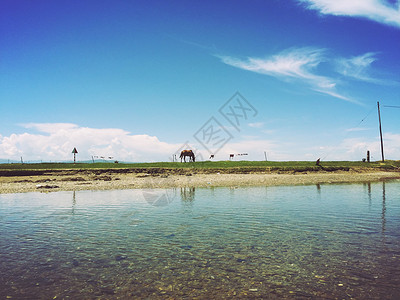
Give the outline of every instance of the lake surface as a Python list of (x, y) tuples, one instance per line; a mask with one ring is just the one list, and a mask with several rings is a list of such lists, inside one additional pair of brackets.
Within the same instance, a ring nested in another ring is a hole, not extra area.
[(280, 299), (284, 298), (301, 299), (400, 299), (400, 181), (363, 184), (293, 186), (234, 188), (189, 188), (161, 190), (134, 190), (9, 194), (0, 195), (0, 299), (188, 299), (196, 297), (202, 299)]

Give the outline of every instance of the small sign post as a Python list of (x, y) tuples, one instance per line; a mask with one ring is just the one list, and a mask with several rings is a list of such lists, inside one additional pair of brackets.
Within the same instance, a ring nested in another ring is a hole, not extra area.
[(76, 162), (76, 155), (78, 152), (76, 148), (74, 146), (74, 150), (73, 148), (72, 152), (74, 155), (74, 165)]

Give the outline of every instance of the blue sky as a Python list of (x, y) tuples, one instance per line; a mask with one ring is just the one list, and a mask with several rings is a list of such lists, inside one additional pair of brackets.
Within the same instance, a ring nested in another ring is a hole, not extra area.
[[(388, 106), (400, 106), (400, 10), (398, 1), (361, 0), (349, 1), (310, 0), (198, 1), (28, 1), (2, 0), (0, 6), (0, 159), (59, 161), (71, 159), (73, 146), (79, 150), (78, 159), (89, 159), (93, 156), (109, 156), (124, 161), (166, 161), (186, 143), (206, 160), (211, 152), (217, 160), (226, 160), (229, 154), (249, 154), (234, 159), (264, 160), (264, 150), (270, 160), (316, 160), (319, 156), (325, 160), (361, 160), (369, 149), (374, 160), (380, 160), (378, 123), (376, 102), (380, 100), (387, 159), (400, 159), (400, 109)], [(238, 122), (235, 127), (221, 110), (225, 103), (233, 109), (241, 101), (254, 109), (236, 117)], [(222, 136), (209, 139), (210, 128)], [(244, 98), (230, 99), (237, 92)], [(216, 143), (225, 137), (225, 142)]]

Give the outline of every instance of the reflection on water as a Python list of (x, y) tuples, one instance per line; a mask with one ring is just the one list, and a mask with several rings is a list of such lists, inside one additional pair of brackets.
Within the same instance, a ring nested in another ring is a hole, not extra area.
[(141, 190), (64, 192), (45, 194), (35, 193), (0, 195), (0, 299), (129, 299), (201, 298), (206, 299), (255, 298), (330, 299), (400, 299), (400, 182), (364, 184), (235, 188), (186, 188)]
[(316, 186), (318, 194), (322, 193), (321, 192), (321, 184), (316, 184)]
[(180, 190), (181, 200), (188, 203), (193, 202), (195, 197), (195, 187), (181, 187)]
[(72, 214), (74, 214), (74, 212), (76, 204), (76, 191), (73, 191), (72, 204)]

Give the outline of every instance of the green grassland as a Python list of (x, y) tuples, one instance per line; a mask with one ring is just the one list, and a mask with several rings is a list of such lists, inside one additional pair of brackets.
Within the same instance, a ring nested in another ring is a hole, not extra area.
[(370, 162), (370, 163), (358, 161), (322, 161), (318, 167), (314, 161), (283, 161), (279, 162), (275, 161), (219, 161), (189, 162), (185, 163), (175, 162), (130, 163), (111, 163), (107, 162), (87, 163), (38, 163), (30, 164), (28, 163), (0, 164), (0, 170), (57, 170), (67, 170), (78, 169), (82, 170), (99, 169), (150, 169), (154, 168), (171, 169), (188, 169), (202, 171), (211, 170), (224, 170), (228, 169), (257, 172), (258, 171), (293, 171), (297, 172), (306, 171), (321, 171), (319, 170), (331, 171), (342, 170), (347, 171), (351, 169), (358, 170), (369, 170), (374, 169), (379, 170), (396, 171), (400, 171), (400, 161), (392, 161), (378, 162)]

